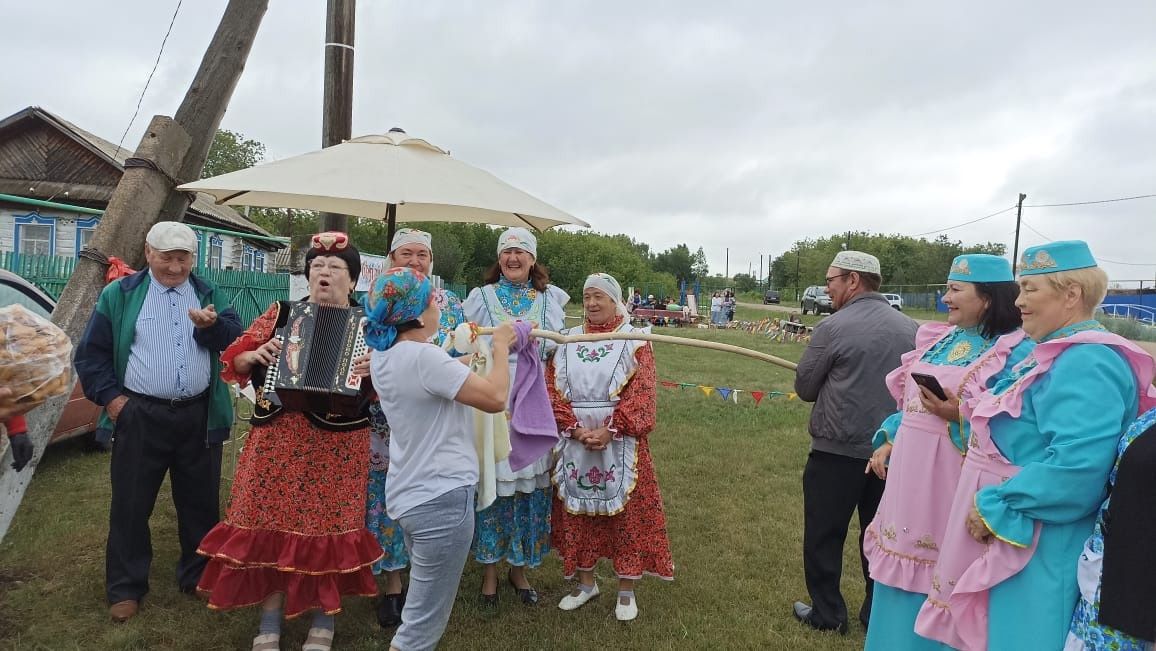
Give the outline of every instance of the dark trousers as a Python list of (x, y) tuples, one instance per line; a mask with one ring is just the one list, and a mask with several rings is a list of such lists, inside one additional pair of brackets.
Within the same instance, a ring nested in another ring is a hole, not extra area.
[(177, 585), (184, 592), (194, 591), (208, 560), (196, 553), (201, 540), (219, 522), (219, 490), (221, 467), (221, 444), (206, 446), (207, 398), (177, 407), (155, 403), (140, 397), (130, 397), (118, 417), (112, 451), (111, 466), (112, 495), (106, 557), (106, 591), (109, 604), (129, 599), (139, 601), (149, 590), (149, 576), (152, 554), (149, 520), (166, 473), (170, 475), (172, 495), (176, 510), (181, 551), (176, 570)]
[(885, 483), (872, 473), (864, 474), (868, 460), (811, 450), (803, 473), (804, 523), (803, 557), (805, 578), (812, 605), (811, 619), (816, 625), (832, 628), (847, 622), (847, 608), (840, 589), (844, 545), (852, 513), (858, 509), (860, 527), (859, 550), (866, 590), (864, 605), (860, 611), (860, 620), (868, 621), (874, 582), (869, 578), (867, 561), (862, 551), (863, 532), (874, 517), (884, 490)]

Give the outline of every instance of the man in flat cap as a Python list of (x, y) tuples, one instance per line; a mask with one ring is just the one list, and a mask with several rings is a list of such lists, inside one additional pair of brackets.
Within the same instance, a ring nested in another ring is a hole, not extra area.
[[(848, 618), (846, 605), (840, 590), (843, 550), (851, 515), (857, 508), (861, 533), (873, 519), (884, 489), (884, 481), (864, 469), (873, 452), (872, 437), (883, 420), (895, 411), (895, 402), (884, 383), (888, 373), (899, 366), (901, 355), (913, 349), (918, 324), (892, 308), (879, 291), (882, 281), (878, 258), (859, 251), (841, 251), (826, 271), (826, 285), (836, 312), (818, 324), (798, 366), (794, 390), (802, 400), (815, 403), (808, 427), (813, 440), (803, 476), (804, 516), (803, 565), (811, 605), (795, 601), (793, 609), (795, 618), (814, 629), (847, 632)], [(867, 594), (858, 616), (865, 629), (868, 622), (873, 589), (862, 547), (862, 532), (858, 545)]]
[(106, 551), (106, 593), (113, 621), (122, 622), (134, 617), (148, 589), (152, 553), (149, 519), (166, 473), (170, 476), (181, 550), (176, 570), (177, 588), (192, 595), (208, 560), (196, 552), (203, 536), (218, 522), (222, 442), (229, 436), (233, 418), (231, 392), (220, 376), (219, 354), (243, 332), (239, 317), (215, 287), (190, 272), (198, 242), (193, 230), (180, 222), (157, 222), (146, 235), (145, 253), (148, 268), (106, 285), (75, 352), (75, 365), (87, 398), (104, 407), (97, 431), (98, 439), (105, 442), (112, 436), (110, 525)]

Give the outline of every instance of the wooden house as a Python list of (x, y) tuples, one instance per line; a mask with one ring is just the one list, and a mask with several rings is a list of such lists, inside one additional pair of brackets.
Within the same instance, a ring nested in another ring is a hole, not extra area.
[[(124, 161), (132, 155), (132, 148), (119, 147), (39, 107), (29, 107), (0, 121), (0, 253), (74, 258), (90, 239), (124, 170)], [(193, 227), (201, 241), (202, 258), (197, 266), (218, 269), (273, 271), (273, 255), (284, 246), (267, 238), (270, 234), (231, 208), (214, 204), (208, 195), (198, 194), (187, 210), (183, 221)]]

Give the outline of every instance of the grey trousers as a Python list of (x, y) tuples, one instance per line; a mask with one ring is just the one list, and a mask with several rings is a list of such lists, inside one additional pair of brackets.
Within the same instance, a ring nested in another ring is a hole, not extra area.
[(410, 558), (409, 588), (402, 614), (402, 623), (390, 643), (399, 651), (422, 651), (436, 647), (447, 625), (473, 538), (475, 486), (468, 486), (455, 489), (409, 510), (398, 518)]

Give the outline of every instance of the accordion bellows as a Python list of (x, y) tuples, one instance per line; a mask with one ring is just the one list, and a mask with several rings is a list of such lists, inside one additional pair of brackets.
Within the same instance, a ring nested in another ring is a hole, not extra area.
[(283, 345), (276, 364), (270, 367), (265, 379), (264, 392), (267, 397), (276, 399), (284, 409), (347, 416), (356, 416), (364, 404), (361, 390), (363, 378), (353, 374), (354, 361), (368, 351), (364, 336), (364, 310), (359, 307), (343, 308), (303, 302), (291, 303), (285, 325), (275, 332)]

